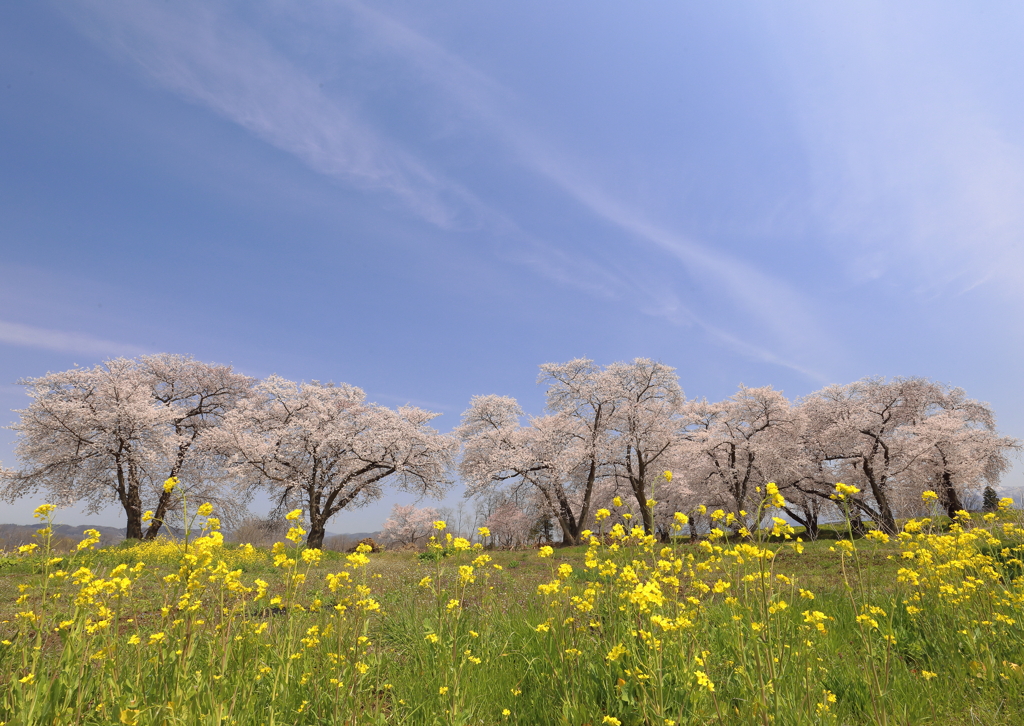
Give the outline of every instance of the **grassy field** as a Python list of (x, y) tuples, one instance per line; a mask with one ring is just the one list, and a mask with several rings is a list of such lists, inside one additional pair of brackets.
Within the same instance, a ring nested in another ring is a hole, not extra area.
[(303, 549), (301, 526), (273, 551), (224, 545), (217, 532), (205, 530), (189, 543), (157, 542), (96, 550), (88, 543), (72, 553), (47, 552), (45, 532), (37, 549), (0, 559), (0, 721), (10, 724), (613, 724), (1024, 724), (1024, 582), (1021, 578), (1024, 533), (1013, 510), (937, 527), (937, 521), (910, 521), (898, 539), (874, 533), (865, 539), (804, 543), (779, 519), (772, 534), (732, 540), (715, 533), (700, 542), (659, 543), (635, 530), (606, 526), (589, 547), (501, 552), (439, 532), (433, 547), (425, 553), (344, 554)]

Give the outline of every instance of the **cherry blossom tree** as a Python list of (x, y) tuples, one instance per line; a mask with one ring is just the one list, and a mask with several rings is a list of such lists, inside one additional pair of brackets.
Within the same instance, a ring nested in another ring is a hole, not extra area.
[(531, 418), (526, 426), (519, 424), (524, 412), (513, 398), (495, 396), (474, 397), (458, 431), (465, 447), (460, 470), (474, 495), (500, 484), (509, 486), (519, 500), (523, 487), (536, 493), (537, 513), (542, 517), (552, 516), (561, 528), (562, 542), (577, 545), (591, 515), (594, 489), (600, 480), (613, 474), (611, 461), (612, 424), (619, 401), (612, 376), (589, 360), (580, 358), (566, 363), (542, 364), (538, 382), (547, 384), (546, 399), (548, 415)]
[(614, 412), (610, 417), (609, 462), (619, 480), (627, 484), (635, 499), (645, 531), (653, 534), (655, 527), (650, 502), (650, 487), (673, 462), (676, 448), (682, 443), (686, 422), (683, 416), (684, 396), (673, 368), (649, 359), (638, 358), (630, 363), (614, 363), (602, 372), (602, 386), (608, 399), (615, 402)]
[(586, 518), (593, 484), (590, 478), (591, 462), (587, 460), (586, 431), (570, 415), (558, 414), (530, 419), (527, 426), (521, 425), (522, 410), (514, 398), (491, 395), (474, 397), (456, 432), (464, 444), (459, 469), (470, 497), (485, 495), (502, 486), (516, 500), (534, 500), (538, 514), (550, 513), (557, 520), (565, 543), (577, 543)]
[(913, 428), (913, 436), (925, 446), (911, 471), (916, 486), (912, 486), (913, 493), (918, 495), (926, 488), (938, 493), (940, 503), (950, 518), (964, 508), (963, 499), (968, 492), (978, 492), (986, 485), (996, 484), (1001, 476), (1009, 467), (1009, 453), (1020, 451), (1020, 442), (1013, 438), (999, 435), (996, 431), (994, 415), (988, 404), (968, 399), (962, 389), (954, 388), (945, 392), (939, 411), (916, 423)]
[(547, 384), (547, 416), (531, 418), (526, 426), (519, 423), (524, 414), (515, 399), (498, 396), (474, 397), (458, 431), (464, 447), (460, 470), (472, 496), (501, 483), (514, 488), (533, 487), (543, 507), (559, 523), (564, 543), (575, 544), (592, 518), (594, 492), (599, 483), (612, 480), (626, 485), (637, 502), (644, 529), (653, 532), (654, 522), (648, 502), (651, 484), (660, 477), (678, 439), (682, 424), (680, 408), (684, 398), (672, 368), (647, 359), (601, 367), (582, 357), (565, 363), (542, 365), (539, 381)]
[(691, 537), (695, 530), (689, 526), (681, 526), (675, 517), (676, 513), (685, 514), (690, 521), (694, 522), (694, 513), (700, 505), (708, 502), (703, 492), (695, 487), (685, 478), (685, 470), (679, 459), (675, 459), (674, 463), (670, 462), (665, 470), (673, 474), (672, 479), (659, 481), (652, 493), (656, 503), (653, 512), (654, 527), (660, 540), (666, 543), (673, 536), (678, 536), (689, 530)]
[(525, 546), (530, 542), (532, 529), (537, 517), (526, 512), (513, 499), (505, 499), (490, 515), (483, 524), (489, 529), (492, 543), (497, 547), (503, 549), (512, 549)]
[(806, 537), (811, 540), (817, 540), (822, 522), (835, 521), (842, 512), (830, 498), (834, 490), (833, 486), (826, 489), (818, 485), (817, 480), (809, 478), (801, 478), (800, 480), (779, 484), (780, 492), (784, 496), (786, 504), (781, 510), (798, 524), (804, 527)]
[(433, 522), (440, 518), (438, 510), (431, 507), (418, 508), (414, 505), (407, 505), (395, 504), (388, 519), (384, 522), (380, 534), (381, 541), (387, 545), (411, 546), (427, 539), (433, 531)]
[(458, 441), (431, 428), (428, 423), (438, 415), (415, 407), (402, 407), (396, 410), (366, 402), (364, 391), (346, 384), (296, 383), (274, 375), (258, 384), (255, 395), (244, 400), (231, 412), (218, 432), (217, 443), (221, 451), (228, 454), (247, 491), (262, 487), (274, 493), (279, 509), (300, 505), (307, 511), (310, 527), (306, 543), (312, 548), (321, 548), (328, 519), (345, 507), (364, 505), (381, 497), (385, 483), (418, 494), (441, 495), (450, 484), (449, 473)]
[(898, 500), (900, 491), (913, 486), (918, 472), (937, 456), (936, 444), (941, 438), (938, 423), (930, 427), (936, 435), (929, 436), (915, 435), (928, 430), (927, 421), (953, 403), (957, 391), (923, 378), (867, 378), (850, 384), (829, 386), (807, 397), (801, 404), (807, 423), (805, 442), (808, 453), (822, 471), (829, 473), (831, 481), (842, 481), (862, 489), (861, 494), (850, 498), (856, 517), (863, 515), (873, 520), (882, 531), (891, 534), (896, 532), (894, 497)]
[(3, 495), (9, 500), (43, 489), (60, 504), (83, 503), (93, 512), (116, 500), (123, 508), (127, 517), (126, 538), (143, 538), (143, 509), (152, 507), (157, 510), (145, 536), (155, 537), (167, 515), (181, 500), (164, 491), (162, 482), (170, 476), (180, 476), (185, 491), (235, 512), (239, 503), (222, 488), (215, 454), (204, 446), (204, 437), (251, 386), (252, 380), (233, 372), (230, 367), (201, 363), (189, 357), (164, 354), (133, 359), (117, 358), (88, 369), (77, 368), (22, 381), (32, 401), (12, 427), (18, 434), (16, 453), (23, 465), (20, 470), (3, 472)]
[(713, 403), (703, 400), (690, 402), (686, 408), (689, 430), (686, 447), (688, 467), (687, 477), (696, 486), (705, 488), (710, 504), (725, 506), (741, 518), (743, 512), (757, 512), (767, 482), (774, 482), (784, 489), (793, 487), (806, 477), (806, 460), (800, 447), (798, 415), (783, 394), (770, 386), (755, 388), (741, 386), (738, 392), (724, 401)]
[(43, 489), (57, 503), (62, 505), (83, 502), (90, 511), (98, 511), (115, 497), (127, 514), (127, 538), (141, 538), (143, 506), (147, 483), (161, 472), (161, 442), (155, 432), (167, 424), (166, 412), (155, 406), (134, 361), (115, 358), (91, 369), (75, 369), (20, 381), (32, 399), (28, 408), (18, 411), (21, 420), (11, 427), (17, 434), (16, 454), (22, 465), (21, 470), (4, 472), (4, 495), (8, 501)]
[[(233, 371), (230, 366), (200, 363), (189, 356), (166, 354), (140, 358), (140, 369), (152, 392), (153, 401), (164, 410), (166, 422), (163, 434), (167, 455), (164, 479), (174, 477), (183, 482), (186, 491), (192, 496), (200, 496), (212, 504), (220, 517), (232, 521), (244, 511), (242, 498), (222, 484), (224, 479), (223, 457), (209, 442), (209, 433), (221, 424), (225, 415), (253, 390), (256, 380)], [(145, 536), (149, 539), (155, 538), (166, 515), (177, 500), (175, 493), (159, 488), (154, 516)], [(214, 483), (218, 486), (205, 486), (201, 492), (197, 486), (204, 482)]]
[[(562, 477), (570, 483), (571, 497), (564, 494), (565, 487), (559, 487), (558, 507), (548, 499), (563, 530), (563, 539), (572, 544), (580, 544), (580, 534), (591, 516), (595, 487), (601, 479), (612, 475), (612, 421), (621, 402), (609, 374), (589, 359), (579, 358), (563, 363), (542, 364), (538, 383), (547, 383), (546, 406), (551, 415), (539, 422), (541, 428), (549, 430), (548, 444), (563, 448), (564, 455), (560, 460)], [(574, 500), (577, 506), (573, 508), (569, 500)]]

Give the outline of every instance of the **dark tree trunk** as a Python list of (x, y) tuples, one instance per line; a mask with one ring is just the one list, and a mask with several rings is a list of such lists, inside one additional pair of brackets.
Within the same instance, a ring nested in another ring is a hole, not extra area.
[(578, 544), (580, 538), (579, 534), (581, 526), (582, 516), (578, 522), (573, 515), (568, 501), (563, 497), (559, 495), (559, 502), (558, 519), (563, 535), (563, 544), (570, 546), (574, 546)]
[(126, 514), (126, 539), (142, 539), (143, 535), (141, 518), (142, 514), (141, 505), (141, 498), (139, 488), (131, 471), (126, 474), (123, 463), (118, 462), (117, 466), (118, 494)]
[(640, 504), (641, 514), (645, 534), (652, 534), (655, 530), (653, 518), (653, 512), (647, 504), (646, 498), (644, 498), (641, 505)]
[(126, 539), (137, 539), (141, 540), (143, 536), (141, 517), (141, 513), (134, 517), (130, 512), (127, 519), (126, 534)]
[(698, 542), (700, 537), (698, 527), (698, 515), (694, 510), (690, 516), (688, 525), (690, 537), (690, 542), (695, 545)]
[(636, 471), (633, 472), (631, 452), (627, 450), (627, 473), (630, 484), (639, 508), (645, 534), (652, 534), (654, 530), (653, 513), (647, 503), (647, 491), (645, 479), (646, 471), (645, 461), (640, 457), (638, 450)]
[(311, 522), (310, 526), (310, 530), (307, 535), (306, 546), (312, 549), (322, 549), (325, 533), (325, 523), (321, 521), (315, 523)]
[(851, 506), (849, 515), (850, 527), (850, 531), (854, 537), (862, 537), (866, 534), (867, 530), (862, 518), (860, 509), (855, 506)]
[(799, 524), (805, 528), (808, 539), (812, 541), (818, 539), (819, 530), (818, 513), (809, 506), (801, 506), (800, 509), (801, 514), (797, 514), (794, 510), (788, 507), (782, 508), (786, 513)]
[(164, 523), (164, 519), (168, 511), (172, 496), (173, 494), (165, 491), (161, 493), (153, 518), (145, 534), (145, 539), (150, 540), (155, 539)]
[(886, 475), (882, 476), (880, 481), (876, 476), (874, 468), (866, 457), (862, 462), (862, 468), (870, 487), (877, 506), (876, 527), (887, 534), (895, 536), (898, 532), (895, 522), (895, 518), (888, 501), (885, 485)]
[(960, 499), (953, 485), (949, 471), (944, 471), (942, 477), (939, 488), (941, 500), (948, 516), (951, 520), (956, 517), (956, 513), (964, 508)]
[(896, 525), (895, 517), (886, 498), (883, 494), (882, 500), (877, 500), (878, 506), (878, 520), (876, 524), (878, 528), (887, 534), (892, 535), (898, 534), (898, 529)]
[(562, 545), (571, 546), (578, 544), (579, 534), (582, 518), (577, 522), (572, 514), (570, 506), (560, 492), (553, 498), (548, 490), (536, 483), (535, 485), (550, 509), (552, 511), (562, 533)]
[(574, 546), (579, 544), (579, 534), (576, 527), (574, 527), (559, 514), (556, 518), (562, 533), (562, 544), (565, 546)]
[[(150, 540), (155, 539), (162, 526), (172, 498), (172, 494), (163, 490), (160, 495), (153, 519), (145, 534), (145, 539)], [(193, 431), (192, 439), (179, 446), (174, 464), (169, 474), (168, 479), (177, 477), (182, 468), (186, 455), (197, 435), (198, 431)], [(176, 426), (176, 434), (182, 433), (180, 427)]]

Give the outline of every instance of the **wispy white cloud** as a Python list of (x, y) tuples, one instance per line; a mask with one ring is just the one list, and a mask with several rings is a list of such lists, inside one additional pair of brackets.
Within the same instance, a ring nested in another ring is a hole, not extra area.
[(181, 3), (85, 1), (74, 10), (67, 8), (81, 30), (107, 51), (131, 61), (147, 78), (235, 123), (266, 142), (301, 159), (311, 169), (362, 188), (392, 193), (415, 213), (442, 227), (452, 226), (460, 215), (472, 212), (476, 202), (461, 186), (432, 172), (411, 153), (367, 123), (344, 100), (326, 95), (318, 82), (254, 31), (239, 22), (228, 22), (212, 3)]
[[(688, 271), (690, 280), (704, 280), (702, 287), (717, 289), (717, 298), (738, 309), (752, 326), (770, 332), (771, 346), (793, 352), (839, 346), (822, 329), (806, 300), (785, 282), (755, 268), (734, 256), (717, 252), (683, 234), (659, 225), (632, 204), (609, 193), (595, 180), (505, 109), (516, 101), (511, 92), (429, 38), (377, 10), (355, 1), (346, 3), (386, 48), (404, 57), (431, 82), (490, 127), (524, 165), (543, 176), (599, 218), (676, 259)], [(660, 308), (667, 320), (699, 322), (712, 335), (735, 348), (739, 337), (726, 334), (679, 304)], [(817, 379), (821, 376), (762, 347), (744, 344), (742, 352), (762, 360), (786, 366)]]
[[(232, 121), (272, 145), (298, 157), (313, 170), (363, 188), (391, 193), (414, 213), (443, 228), (460, 227), (486, 227), (498, 238), (513, 244), (501, 251), (506, 257), (514, 247), (518, 261), (551, 280), (603, 297), (619, 295), (623, 282), (610, 270), (578, 255), (570, 255), (521, 228), (504, 214), (487, 205), (457, 182), (432, 169), (364, 120), (344, 99), (328, 96), (312, 76), (267, 42), (258, 32), (223, 17), (212, 3), (96, 2), (84, 0), (74, 17), (79, 27), (102, 47), (126, 59), (156, 83)], [(478, 88), (487, 87), (489, 94), (501, 94), (501, 88), (463, 64), (464, 77), (448, 77), (447, 92), (475, 94)], [(400, 35), (402, 44), (417, 43), (416, 36), (393, 24), (390, 32)], [(356, 5), (363, 15), (385, 22), (383, 17)], [(486, 105), (474, 103), (473, 108), (481, 111)]]
[[(468, 216), (514, 244), (502, 252), (549, 278), (602, 297), (630, 297), (648, 311), (676, 324), (701, 320), (681, 303), (664, 304), (671, 292), (652, 290), (652, 280), (631, 281), (629, 272), (609, 267), (524, 232), (520, 226), (414, 156), (364, 120), (345, 101), (326, 95), (315, 80), (251, 28), (225, 18), (210, 4), (85, 1), (75, 16), (81, 28), (106, 49), (129, 59), (155, 82), (247, 129), (262, 140), (296, 156), (317, 172), (363, 187), (392, 193), (418, 214), (442, 227), (453, 226), (459, 216)], [(787, 350), (791, 354), (822, 347), (823, 336), (806, 303), (788, 285), (730, 255), (712, 249), (649, 219), (640, 209), (610, 192), (510, 111), (520, 102), (512, 92), (429, 38), (380, 11), (357, 2), (342, 3), (378, 47), (403, 60), (504, 144), (514, 159), (555, 186), (596, 217), (618, 227), (629, 239), (651, 246), (675, 259), (702, 290), (715, 289), (716, 307), (739, 311), (741, 327), (770, 339), (767, 347)], [(756, 353), (756, 357), (778, 364), (782, 354)], [(707, 330), (721, 328), (704, 322)]]
[(151, 352), (139, 346), (102, 339), (84, 333), (60, 331), (4, 321), (0, 320), (0, 343), (16, 346), (48, 350), (65, 353), (76, 353), (93, 356), (125, 355), (134, 356)]
[(1004, 26), (1018, 28), (1023, 19), (1020, 7), (1005, 3), (985, 14), (970, 6), (951, 4), (925, 5), (868, 1), (854, 4), (801, 5), (765, 13), (767, 27), (773, 30), (782, 87), (788, 89), (810, 161), (815, 193), (812, 210), (845, 266), (848, 278), (867, 283), (887, 275), (924, 299), (958, 295), (987, 285), (1018, 296), (1024, 289), (1024, 145), (1020, 130), (1024, 115), (1019, 56), (1015, 44), (995, 42)]
[(501, 245), (498, 251), (500, 257), (525, 267), (565, 288), (574, 289), (596, 298), (610, 300), (619, 300), (642, 289), (624, 269), (613, 270), (578, 253), (572, 253), (520, 229), (505, 217), (494, 214), (497, 229), (506, 230), (499, 236), (509, 244)]
[(820, 340), (822, 335), (814, 318), (807, 311), (809, 306), (788, 284), (752, 267), (741, 259), (714, 251), (681, 234), (665, 228), (647, 219), (643, 213), (616, 199), (594, 185), (577, 176), (566, 166), (548, 162), (547, 157), (536, 162), (541, 169), (595, 214), (675, 258), (689, 271), (691, 280), (705, 281), (700, 286), (706, 292), (714, 289), (716, 298), (739, 309), (747, 318), (768, 329), (772, 339), (786, 349), (797, 350), (806, 347), (816, 337)]

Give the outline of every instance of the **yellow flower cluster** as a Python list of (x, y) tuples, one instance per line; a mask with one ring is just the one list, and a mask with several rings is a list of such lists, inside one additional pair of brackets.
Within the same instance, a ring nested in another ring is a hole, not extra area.
[[(845, 712), (836, 644), (883, 696), (894, 673), (911, 673), (915, 686), (939, 689), (947, 672), (907, 644), (914, 630), (952, 629), (974, 682), (1012, 689), (1024, 686), (1020, 658), (996, 645), (1018, 641), (1024, 610), (1024, 531), (1005, 508), (990, 518), (958, 516), (947, 526), (944, 518), (909, 520), (898, 535), (872, 530), (860, 547), (845, 538), (832, 544), (834, 566), (845, 586), (843, 601), (781, 568), (804, 547), (787, 521), (772, 514), (786, 502), (772, 483), (754, 512), (694, 508), (696, 522), (712, 527), (696, 546), (668, 536), (691, 522), (685, 514), (658, 515), (656, 533), (599, 508), (594, 532), (582, 531), (585, 553), (542, 546), (526, 570), (548, 570), (535, 591), (513, 593), (526, 607), (517, 609), (491, 553), (435, 523), (436, 534), (408, 585), (410, 597), (379, 600), (371, 589), (370, 548), (364, 544), (345, 556), (303, 546), (302, 510), (289, 512), (290, 536), (269, 551), (227, 546), (214, 525), (187, 542), (162, 538), (94, 553), (98, 533), (66, 557), (51, 557), (48, 525), (22, 556), (38, 563), (43, 575), (19, 590), (2, 647), (23, 649), (9, 670), (5, 720), (25, 723), (29, 702), (60, 681), (71, 716), (47, 714), (46, 723), (189, 722), (240, 692), (249, 708), (280, 721), (416, 722), (420, 712), (445, 722), (528, 723), (536, 703), (549, 702), (571, 723), (737, 723), (748, 714), (772, 714), (779, 703), (801, 703), (800, 723), (841, 723)], [(866, 557), (891, 552), (895, 599), (852, 584)], [(515, 678), (493, 699), (469, 706), (466, 699), (497, 673)], [(125, 695), (115, 673), (146, 681), (154, 695)], [(274, 577), (250, 579), (244, 572), (274, 565)], [(405, 660), (415, 664), (417, 678), (396, 679)], [(71, 663), (64, 681), (51, 676), (56, 662)], [(842, 483), (834, 491), (839, 502), (859, 492)], [(44, 639), (52, 650), (37, 656), (33, 638)], [(49, 504), (36, 512), (48, 524), (55, 510)], [(596, 690), (601, 697), (581, 705), (576, 698)], [(209, 521), (214, 509), (204, 504), (197, 512)], [(512, 627), (495, 627), (500, 616)]]

